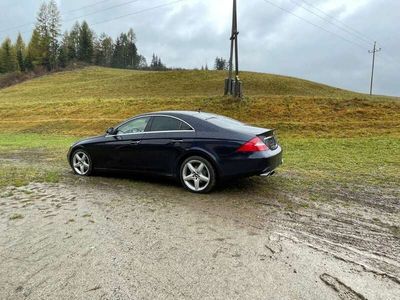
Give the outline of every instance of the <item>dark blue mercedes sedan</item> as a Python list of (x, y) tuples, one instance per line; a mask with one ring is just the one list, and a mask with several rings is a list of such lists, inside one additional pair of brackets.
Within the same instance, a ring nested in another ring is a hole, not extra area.
[(140, 115), (130, 119), (113, 128), (109, 128), (105, 135), (86, 139), (75, 143), (69, 150), (68, 159), (73, 171), (79, 176), (88, 176), (97, 170), (125, 171), (166, 176), (179, 179), (184, 187), (194, 193), (206, 193), (211, 191), (217, 182), (233, 178), (258, 175), (269, 177), (282, 162), (282, 150), (275, 137), (273, 130), (250, 126), (230, 118), (210, 113), (185, 111), (166, 111)]

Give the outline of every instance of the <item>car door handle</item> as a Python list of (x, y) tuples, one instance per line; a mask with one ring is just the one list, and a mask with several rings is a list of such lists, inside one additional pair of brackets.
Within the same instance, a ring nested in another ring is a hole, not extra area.
[(133, 146), (139, 145), (141, 141), (132, 141), (131, 140), (130, 145), (135, 145)]
[(171, 143), (182, 143), (183, 141), (184, 140), (180, 140), (176, 139), (178, 140), (172, 140)]

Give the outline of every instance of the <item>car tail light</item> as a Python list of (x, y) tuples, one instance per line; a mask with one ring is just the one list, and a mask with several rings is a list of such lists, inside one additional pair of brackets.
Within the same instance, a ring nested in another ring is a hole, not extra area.
[(268, 150), (268, 148), (266, 144), (258, 137), (255, 137), (241, 146), (237, 151), (238, 152), (259, 152)]

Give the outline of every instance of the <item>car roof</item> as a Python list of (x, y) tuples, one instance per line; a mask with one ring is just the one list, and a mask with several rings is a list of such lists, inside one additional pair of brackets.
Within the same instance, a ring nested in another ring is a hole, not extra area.
[[(215, 126), (221, 129), (231, 132), (246, 134), (252, 136), (261, 134), (272, 130), (269, 129), (251, 126), (234, 119), (221, 115), (210, 113), (195, 111), (161, 111), (153, 113), (146, 114), (155, 116), (158, 115), (165, 115), (180, 118), (185, 121), (188, 121), (191, 126), (193, 125), (202, 126), (199, 124), (206, 125), (202, 128), (211, 128), (208, 126)], [(198, 120), (197, 124), (193, 123), (194, 119)], [(196, 131), (198, 129), (195, 127)]]
[(196, 118), (203, 120), (208, 120), (206, 119), (214, 118), (223, 117), (223, 116), (211, 113), (209, 113), (198, 111), (158, 111), (160, 112), (155, 112), (143, 114), (142, 116), (151, 115), (164, 115), (177, 116), (175, 117), (182, 116), (188, 116)]
[(262, 128), (250, 126), (237, 120), (221, 115), (210, 113), (198, 111), (160, 111), (156, 112), (152, 112), (139, 115), (135, 117), (158, 116), (166, 116), (175, 117), (182, 120), (186, 122), (191, 126), (197, 131), (204, 131), (208, 129), (217, 127), (224, 131), (223, 135), (227, 135), (227, 132), (245, 135), (246, 138), (251, 136), (258, 135), (271, 130), (271, 129)]

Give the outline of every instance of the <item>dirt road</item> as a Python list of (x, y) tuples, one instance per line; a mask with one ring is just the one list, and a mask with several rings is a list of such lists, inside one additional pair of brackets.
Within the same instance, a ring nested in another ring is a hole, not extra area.
[(70, 179), (58, 184), (45, 184), (33, 183), (20, 188), (9, 187), (0, 191), (0, 299), (318, 299), (400, 299), (400, 241), (398, 229), (400, 224), (400, 200), (393, 197), (345, 203), (341, 200), (317, 203), (313, 206), (291, 210), (283, 206), (273, 191), (268, 199), (251, 195), (251, 181), (240, 190), (227, 187), (205, 196), (193, 195), (167, 182), (150, 182), (98, 177), (81, 180), (70, 175)]

